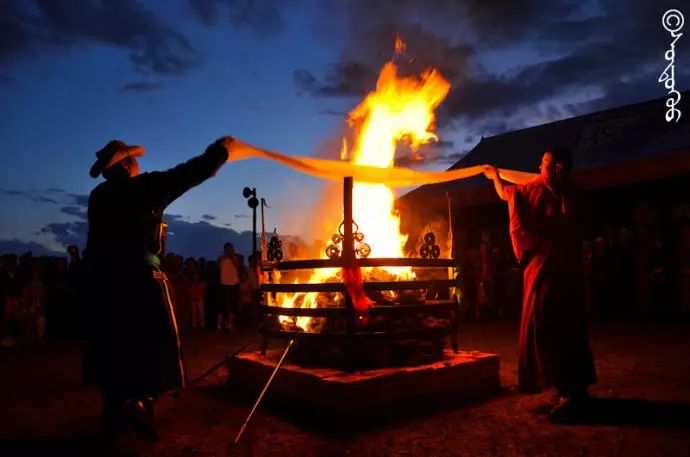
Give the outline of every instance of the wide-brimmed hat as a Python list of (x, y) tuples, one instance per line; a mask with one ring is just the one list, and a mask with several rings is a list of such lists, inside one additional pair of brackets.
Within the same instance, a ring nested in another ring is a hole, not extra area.
[(94, 178), (98, 177), (102, 172), (117, 163), (129, 157), (140, 157), (144, 155), (144, 147), (137, 145), (130, 146), (119, 140), (112, 140), (96, 153), (97, 160), (90, 169), (90, 175)]

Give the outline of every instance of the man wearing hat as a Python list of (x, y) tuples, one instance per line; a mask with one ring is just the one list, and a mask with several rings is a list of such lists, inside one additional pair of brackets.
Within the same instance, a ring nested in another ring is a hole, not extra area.
[(90, 193), (88, 213), (89, 229), (87, 247), (89, 301), (83, 374), (86, 383), (97, 386), (102, 392), (102, 429), (108, 434), (116, 433), (131, 425), (145, 436), (153, 439), (157, 436), (152, 425), (154, 400), (160, 393), (185, 385), (185, 377), (178, 331), (171, 300), (173, 293), (165, 274), (160, 270), (158, 257), (164, 249), (165, 227), (162, 217), (165, 208), (188, 190), (209, 178), (228, 160), (232, 137), (224, 137), (209, 146), (204, 153), (167, 171), (140, 174), (137, 158), (145, 154), (142, 146), (130, 146), (119, 140), (111, 141), (97, 153), (97, 159), (89, 174), (95, 178), (102, 174), (105, 180)]

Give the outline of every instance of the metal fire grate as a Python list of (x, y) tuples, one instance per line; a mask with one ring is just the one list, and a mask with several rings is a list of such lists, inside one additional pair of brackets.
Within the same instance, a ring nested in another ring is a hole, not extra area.
[[(457, 339), (459, 307), (454, 299), (425, 299), (412, 304), (387, 304), (375, 303), (368, 309), (368, 318), (403, 319), (409, 316), (437, 319), (444, 324), (423, 328), (388, 330), (384, 331), (358, 322), (358, 315), (345, 284), (341, 282), (285, 284), (268, 282), (260, 286), (265, 296), (264, 303), (268, 303), (268, 294), (280, 293), (315, 292), (340, 293), (345, 300), (317, 308), (289, 308), (277, 306), (262, 306), (263, 320), (260, 332), (263, 336), (262, 355), (265, 351), (271, 338), (301, 341), (308, 340), (334, 343), (348, 350), (375, 341), (381, 341), (438, 339), (449, 337), (452, 349), (458, 351)], [(363, 281), (364, 291), (418, 291), (422, 290), (447, 291), (456, 285), (455, 279), (424, 279), (424, 272), (455, 267), (454, 259), (428, 258), (357, 258), (355, 254), (355, 240), (353, 236), (352, 203), (353, 178), (344, 178), (343, 206), (344, 212), (342, 252), (339, 258), (272, 262), (261, 265), (264, 271), (287, 271), (338, 268), (354, 265), (361, 267), (413, 267), (422, 279), (394, 281)], [(283, 328), (278, 322), (278, 316), (322, 318), (344, 320), (345, 326), (335, 331), (304, 332)], [(450, 297), (450, 293), (437, 295)]]

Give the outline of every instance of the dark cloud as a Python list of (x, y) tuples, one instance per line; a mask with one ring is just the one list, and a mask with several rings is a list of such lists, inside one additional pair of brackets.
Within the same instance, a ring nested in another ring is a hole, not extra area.
[(455, 143), (453, 141), (447, 140), (440, 140), (438, 141), (433, 141), (429, 143), (427, 147), (431, 148), (432, 149), (448, 149), (453, 147)]
[(246, 28), (250, 30), (257, 36), (262, 38), (278, 34), (284, 30), (285, 22), (281, 13), (281, 9), (301, 3), (297, 1), (275, 0), (189, 0), (190, 7), (200, 21), (207, 26), (218, 25), (220, 16), (227, 17), (232, 26), (238, 28)]
[(122, 85), (119, 90), (122, 92), (136, 92), (136, 93), (157, 91), (163, 88), (163, 83), (159, 82), (133, 82)]
[[(173, 252), (186, 256), (213, 258), (219, 254), (224, 243), (228, 241), (233, 243), (238, 251), (246, 253), (250, 252), (252, 236), (250, 232), (239, 232), (223, 227), (212, 225), (205, 221), (190, 223), (182, 215), (165, 214), (164, 218), (168, 224), (168, 231), (167, 248), (169, 252)], [(40, 230), (39, 234), (53, 236), (55, 241), (66, 246), (73, 244), (81, 247), (85, 246), (88, 233), (88, 223), (84, 220), (69, 222), (58, 222), (47, 224)], [(74, 208), (76, 214), (78, 208)]]
[(88, 207), (89, 196), (88, 195), (80, 194), (69, 194), (69, 196), (73, 203), (79, 206), (86, 207)]
[(0, 240), (0, 252), (4, 254), (12, 254), (21, 255), (30, 252), (34, 256), (38, 257), (43, 256), (54, 256), (58, 257), (62, 256), (66, 256), (66, 252), (55, 251), (39, 243), (23, 241), (18, 239), (13, 239), (11, 240)]
[(377, 74), (375, 70), (359, 62), (344, 62), (331, 65), (322, 80), (318, 81), (307, 69), (298, 69), (293, 72), (293, 79), (298, 89), (299, 93), (305, 92), (310, 93), (315, 96), (356, 96), (363, 95), (372, 88), (376, 81)]
[(439, 154), (426, 156), (422, 156), (413, 154), (407, 154), (401, 155), (395, 158), (395, 165), (402, 167), (418, 167), (438, 164), (439, 165), (452, 165), (458, 161), (468, 153), (466, 152), (451, 152), (444, 154)]
[(58, 204), (59, 202), (53, 198), (43, 195), (39, 192), (32, 191), (14, 190), (10, 190), (0, 189), (0, 193), (10, 196), (19, 197), (25, 198), (34, 202), (43, 203)]
[(85, 44), (96, 43), (116, 46), (129, 51), (129, 57), (135, 70), (165, 74), (181, 74), (199, 66), (199, 55), (189, 42), (185, 35), (173, 29), (151, 10), (137, 0), (104, 0), (100, 1), (78, 0), (67, 2), (58, 2), (51, 0), (4, 0), (0, 13), (0, 65), (4, 65), (25, 57), (57, 49), (66, 49)]
[(56, 222), (45, 225), (40, 231), (41, 234), (53, 236), (57, 242), (67, 246), (72, 244), (83, 247), (86, 243), (86, 239), (88, 231), (88, 225), (86, 221), (76, 221), (74, 222)]
[[(664, 89), (656, 80), (666, 64), (662, 57), (672, 38), (660, 25), (663, 11), (675, 6), (673, 1), (625, 0), (621, 2), (580, 2), (561, 0), (552, 2), (499, 0), (495, 2), (472, 0), (457, 2), (440, 0), (430, 3), (426, 1), (394, 0), (372, 2), (353, 0), (342, 4), (350, 36), (343, 39), (345, 44), (340, 60), (323, 69), (299, 68), (292, 73), (297, 92), (319, 97), (361, 96), (374, 88), (375, 78), (383, 63), (390, 58), (395, 35), (399, 34), (406, 42), (406, 54), (397, 60), (402, 73), (418, 73), (425, 67), (436, 67), (451, 82), (452, 90), (438, 111), (438, 125), (443, 128), (458, 128), (476, 135), (491, 135), (529, 125), (664, 96)], [(676, 84), (681, 91), (688, 88), (687, 67), (677, 66)], [(334, 3), (325, 0), (322, 4), (320, 20), (328, 23)], [(690, 46), (685, 49), (681, 58), (677, 47), (677, 59), (690, 61)], [(465, 147), (475, 137), (465, 140)]]
[(320, 110), (319, 113), (320, 114), (331, 116), (341, 117), (346, 118), (349, 114), (346, 112), (335, 110), (327, 109), (323, 109), (325, 110)]
[[(83, 220), (87, 220), (87, 212), (89, 195), (67, 193), (64, 189), (52, 187), (45, 190), (40, 190), (32, 189), (28, 190), (6, 189), (0, 189), (0, 195), (4, 195), (26, 199), (36, 203), (46, 203), (54, 205), (64, 205), (58, 210), (62, 213), (77, 217)], [(48, 231), (59, 230), (61, 226), (48, 227)]]
[(87, 215), (83, 207), (68, 206), (60, 209), (60, 212), (70, 215), (78, 217), (84, 219), (86, 219)]
[(312, 73), (305, 69), (301, 68), (293, 71), (293, 81), (298, 90), (298, 94), (306, 93), (314, 93), (316, 87), (317, 81)]
[(249, 215), (241, 214), (235, 214), (234, 217), (237, 218), (247, 218), (251, 217)]
[(193, 12), (202, 23), (207, 26), (213, 26), (217, 24), (218, 20), (218, 0), (189, 0), (190, 6)]
[(285, 24), (280, 11), (281, 2), (268, 0), (234, 0), (230, 2), (230, 17), (231, 23), (237, 27), (247, 27), (259, 36), (264, 37), (280, 33), (284, 29)]
[(403, 144), (399, 145), (395, 159), (395, 165), (405, 167), (422, 167), (435, 164), (440, 164), (442, 165), (455, 163), (460, 157), (464, 156), (466, 152), (458, 152), (453, 141), (444, 140), (446, 141), (435, 141), (419, 146), (417, 150), (412, 150), (409, 145)]
[(252, 232), (238, 232), (231, 229), (210, 224), (204, 221), (192, 223), (175, 218), (169, 218), (166, 214), (165, 218), (169, 224), (168, 229), (171, 234), (167, 240), (167, 250), (186, 256), (214, 258), (220, 255), (225, 242), (232, 242), (238, 252), (247, 254), (251, 252), (252, 240)]
[(201, 216), (201, 218), (207, 221), (212, 221), (217, 219), (217, 217), (209, 214), (205, 214)]

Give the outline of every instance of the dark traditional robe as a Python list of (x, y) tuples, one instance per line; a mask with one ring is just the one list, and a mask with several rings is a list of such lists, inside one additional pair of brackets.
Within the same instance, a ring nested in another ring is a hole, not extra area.
[(519, 380), (521, 389), (531, 391), (553, 386), (563, 395), (568, 396), (583, 393), (597, 378), (589, 344), (582, 267), (583, 209), (580, 189), (567, 177), (551, 180), (540, 177), (534, 181), (523, 185), (506, 186), (505, 191), (508, 198), (510, 219), (510, 234), (515, 254), (524, 269), (523, 305), (519, 341)]
[(91, 192), (88, 211), (89, 229), (86, 254), (88, 261), (88, 292), (86, 340), (83, 374), (85, 382), (124, 398), (138, 398), (155, 395), (184, 384), (184, 371), (176, 321), (172, 305), (173, 292), (167, 279), (158, 267), (157, 244), (164, 208), (192, 187), (212, 176), (227, 159), (227, 149), (215, 143), (203, 154), (164, 172), (145, 173), (132, 178), (114, 179), (103, 182)]

